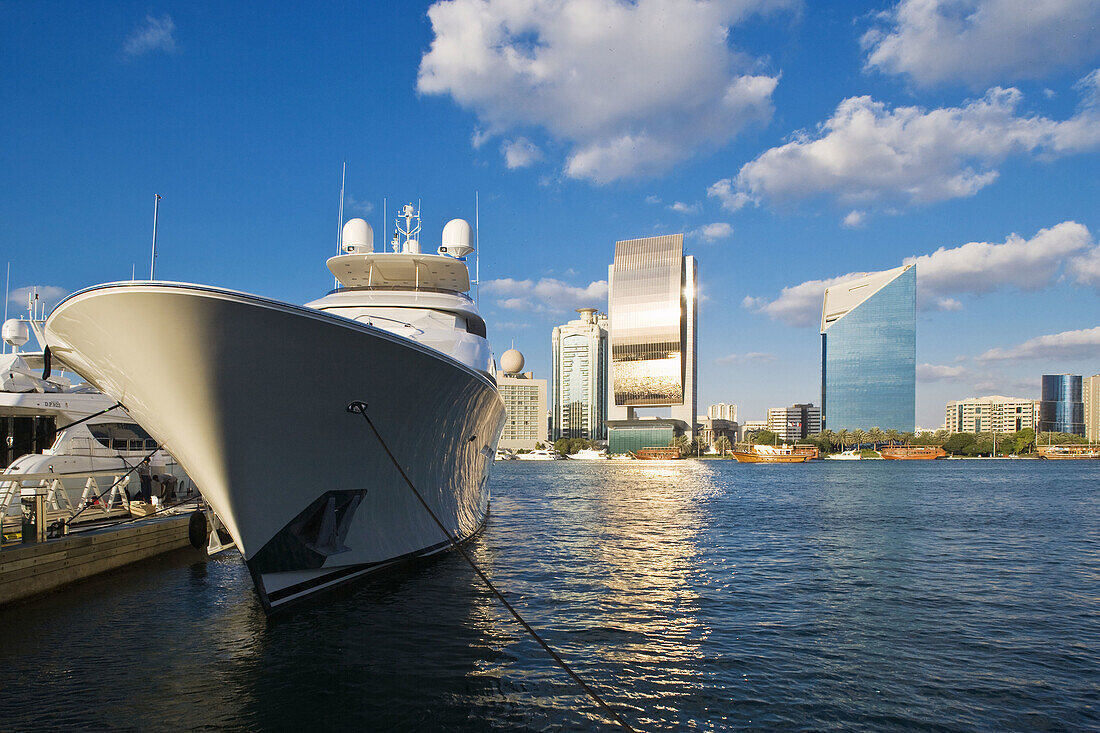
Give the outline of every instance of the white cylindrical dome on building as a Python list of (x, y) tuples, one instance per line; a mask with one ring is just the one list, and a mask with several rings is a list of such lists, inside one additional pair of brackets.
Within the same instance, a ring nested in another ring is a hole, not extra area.
[(525, 359), (521, 352), (513, 348), (505, 352), (501, 357), (501, 367), (504, 372), (508, 374), (516, 374), (521, 372), (525, 364)]

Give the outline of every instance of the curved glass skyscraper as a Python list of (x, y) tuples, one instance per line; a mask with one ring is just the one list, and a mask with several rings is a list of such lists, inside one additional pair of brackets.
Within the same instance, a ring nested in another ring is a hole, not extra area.
[(1078, 375), (1060, 374), (1062, 375), (1043, 375), (1040, 408), (1040, 432), (1058, 432), (1085, 436), (1084, 407), (1082, 388), (1082, 377)]
[(821, 327), (822, 349), (822, 428), (834, 431), (877, 428), (911, 432), (915, 426), (915, 335), (916, 267), (911, 264), (883, 272), (873, 273), (827, 288), (824, 297)]

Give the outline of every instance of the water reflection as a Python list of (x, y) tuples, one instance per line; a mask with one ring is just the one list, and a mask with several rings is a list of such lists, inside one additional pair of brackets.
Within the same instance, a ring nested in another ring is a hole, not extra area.
[[(779, 466), (766, 471), (725, 461), (674, 463), (524, 463), (497, 465), (490, 524), (469, 550), (523, 613), (631, 721), (648, 730), (742, 727), (1012, 729), (1100, 727), (1093, 701), (1100, 674), (1100, 576), (1096, 570), (1100, 543), (1099, 466), (994, 466), (964, 462), (927, 466)], [(524, 635), (456, 555), (344, 589), (274, 620), (265, 619), (240, 558), (228, 553), (201, 564), (166, 559), (0, 612), (7, 633), (0, 648), (5, 700), (0, 729), (192, 728), (259, 730), (271, 728), (485, 730), (541, 729), (614, 730), (535, 643)]]

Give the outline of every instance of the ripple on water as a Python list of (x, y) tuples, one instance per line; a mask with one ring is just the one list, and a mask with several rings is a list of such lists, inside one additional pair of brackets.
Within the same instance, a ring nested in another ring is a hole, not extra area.
[[(504, 463), (494, 466), (491, 522), (469, 549), (512, 601), (567, 659), (633, 722), (648, 730), (749, 728), (991, 730), (1099, 728), (1100, 649), (1100, 465), (1025, 462), (763, 466), (687, 461), (679, 463)], [(0, 611), (7, 633), (0, 652), (5, 671), (3, 729), (164, 728), (246, 730), (277, 728), (483, 730), (543, 729), (610, 730), (607, 720), (516, 626), (455, 555), (365, 582), (310, 603), (284, 618), (265, 620), (240, 559), (229, 553), (194, 566), (169, 559), (96, 580), (64, 594)]]

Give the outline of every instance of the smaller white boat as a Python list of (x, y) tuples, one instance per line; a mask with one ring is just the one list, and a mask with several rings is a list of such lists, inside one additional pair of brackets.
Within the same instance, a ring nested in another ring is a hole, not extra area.
[(862, 457), (860, 451), (853, 449), (830, 455), (825, 458), (828, 460), (861, 460)]
[(566, 458), (553, 449), (538, 449), (530, 452), (516, 454), (516, 458), (519, 460), (533, 461), (538, 460), (563, 460)]
[(610, 456), (610, 460), (623, 460), (628, 461), (637, 460), (634, 456), (627, 453), (622, 454), (617, 454)]
[(567, 458), (574, 460), (605, 460), (609, 458), (605, 450), (583, 449), (567, 456)]
[(505, 448), (498, 448), (496, 452), (495, 459), (497, 461), (512, 461), (517, 459), (516, 454)]

